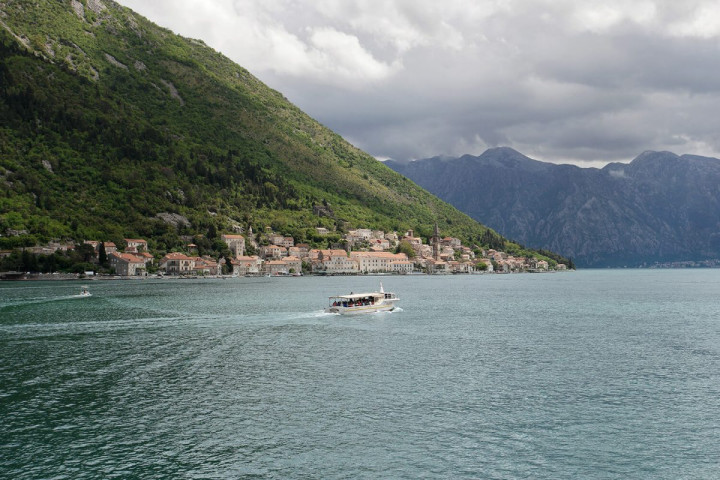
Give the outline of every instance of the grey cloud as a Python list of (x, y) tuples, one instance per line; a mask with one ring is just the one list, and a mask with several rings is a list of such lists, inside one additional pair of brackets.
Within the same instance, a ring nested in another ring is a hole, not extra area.
[[(215, 10), (243, 16), (242, 25), (252, 25), (256, 36), (222, 41), (223, 32), (205, 31), (210, 23), (175, 10), (189, 8), (192, 1), (157, 0), (150, 6), (138, 0), (120, 0), (155, 21), (184, 35), (209, 39), (208, 43), (234, 59), (318, 120), (375, 156), (402, 159), (481, 153), (486, 147), (506, 145), (543, 160), (571, 162), (628, 161), (648, 149), (720, 156), (720, 140), (715, 117), (720, 101), (720, 77), (716, 67), (719, 50), (720, 27), (693, 34), (698, 17), (712, 14), (713, 3), (699, 0), (681, 5), (661, 0), (640, 2), (525, 1), (521, 2), (432, 1), (398, 2), (333, 1), (262, 3), (246, 0), (206, 0)], [(345, 65), (376, 70), (355, 75), (364, 82), (348, 82), (332, 64), (318, 64), (311, 55), (318, 55), (311, 34), (322, 29), (357, 39), (356, 60), (342, 59)], [(262, 44), (248, 46), (247, 42), (268, 40), (261, 33), (266, 29), (287, 33), (272, 38), (295, 42), (283, 51), (309, 57), (296, 59), (301, 68), (290, 70), (272, 67), (271, 50), (256, 64)]]

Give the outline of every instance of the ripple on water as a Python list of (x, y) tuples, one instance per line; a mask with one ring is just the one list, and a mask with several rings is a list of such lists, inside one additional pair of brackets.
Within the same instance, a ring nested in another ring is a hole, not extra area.
[[(322, 310), (328, 295), (362, 288), (365, 278), (306, 278), (284, 281), (96, 282), (91, 299), (40, 301), (37, 289), (16, 291), (3, 285), (0, 307), (0, 478), (252, 477), (300, 478), (712, 478), (717, 468), (720, 400), (720, 337), (714, 301), (720, 282), (718, 272), (700, 272), (702, 283), (673, 272), (655, 274), (609, 271), (546, 276), (388, 277), (384, 286), (401, 294), (403, 308), (391, 313), (352, 317), (325, 314)], [(60, 297), (76, 289), (61, 285), (46, 285), (43, 293)]]

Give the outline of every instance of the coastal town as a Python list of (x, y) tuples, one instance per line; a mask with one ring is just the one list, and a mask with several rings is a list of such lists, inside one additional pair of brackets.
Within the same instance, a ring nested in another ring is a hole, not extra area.
[[(440, 235), (437, 225), (427, 244), (411, 230), (402, 233), (365, 229), (351, 230), (344, 234), (341, 244), (344, 248), (317, 249), (303, 243), (295, 243), (293, 237), (273, 232), (270, 228), (258, 235), (249, 228), (247, 232), (219, 235), (228, 248), (229, 256), (218, 258), (198, 254), (198, 247), (189, 242), (183, 250), (155, 256), (145, 239), (126, 238), (120, 246), (111, 241), (87, 240), (83, 243), (91, 247), (94, 254), (92, 261), (97, 264), (103, 256), (113, 276), (136, 277), (152, 274), (177, 277), (200, 276), (205, 277), (225, 275), (240, 276), (297, 276), (309, 274), (322, 275), (397, 274), (459, 274), (492, 273), (543, 272), (568, 269), (564, 264), (550, 264), (545, 260), (513, 256), (501, 251), (464, 246), (459, 239)], [(60, 248), (74, 248), (73, 244), (35, 247), (32, 253), (41, 254)], [(317, 227), (318, 235), (329, 234), (326, 229)], [(87, 271), (86, 275), (93, 275), (95, 271)]]

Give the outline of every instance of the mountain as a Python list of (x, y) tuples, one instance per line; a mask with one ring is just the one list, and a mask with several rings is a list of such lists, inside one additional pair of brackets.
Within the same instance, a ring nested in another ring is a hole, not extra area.
[(169, 250), (183, 245), (181, 238), (196, 235), (214, 238), (219, 233), (252, 227), (256, 232), (268, 228), (312, 244), (315, 226), (335, 230), (360, 227), (402, 231), (413, 228), (419, 235), (430, 236), (436, 222), (444, 234), (455, 236), (471, 244), (488, 234), (488, 229), (390, 169), (325, 128), (245, 70), (198, 40), (180, 37), (110, 0), (59, 0), (35, 2), (8, 0), (0, 2), (0, 249), (47, 243), (53, 239), (117, 240), (127, 237), (148, 238), (154, 250)]
[(637, 266), (649, 263), (713, 259), (720, 259), (720, 160), (690, 155), (679, 156), (668, 152), (645, 152), (628, 164), (612, 163), (601, 169), (546, 163), (533, 160), (510, 148), (493, 148), (478, 156), (467, 155), (459, 158), (437, 157), (405, 163), (389, 161), (387, 165), (474, 218), (512, 239), (533, 248), (546, 248), (573, 258), (577, 266)]

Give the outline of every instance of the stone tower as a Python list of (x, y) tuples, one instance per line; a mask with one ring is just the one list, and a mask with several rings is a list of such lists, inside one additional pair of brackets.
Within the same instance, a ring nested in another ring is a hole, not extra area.
[(431, 238), (431, 242), (433, 254), (433, 257), (436, 261), (440, 259), (440, 239), (439, 228), (436, 222), (433, 236)]

